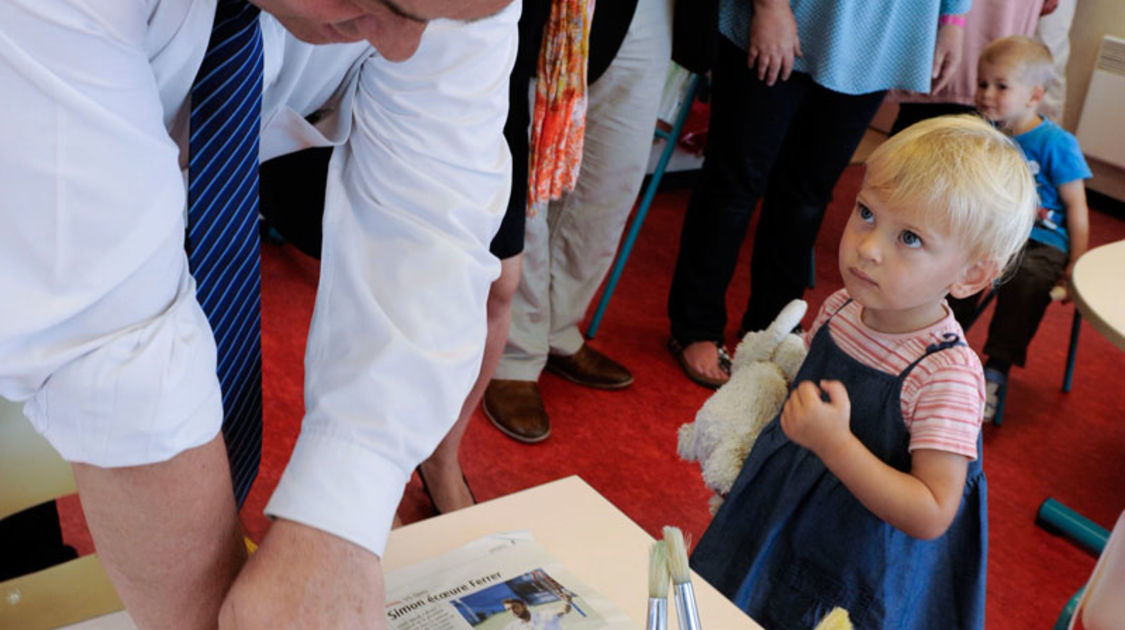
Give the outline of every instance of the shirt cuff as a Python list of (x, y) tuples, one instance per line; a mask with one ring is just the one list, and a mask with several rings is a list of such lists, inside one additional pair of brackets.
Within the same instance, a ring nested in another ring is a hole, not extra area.
[(303, 430), (297, 442), (290, 460), (265, 510), (268, 516), (286, 519), (319, 529), (349, 541), (382, 556), (393, 519), (409, 476), (392, 462), (342, 436), (332, 436), (316, 431)]

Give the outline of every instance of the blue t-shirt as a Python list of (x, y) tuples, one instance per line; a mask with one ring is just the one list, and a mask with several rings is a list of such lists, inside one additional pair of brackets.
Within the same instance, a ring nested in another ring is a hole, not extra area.
[(1013, 137), (1023, 151), (1036, 183), (1040, 207), (1039, 217), (1029, 239), (1055, 247), (1065, 252), (1069, 250), (1069, 237), (1066, 224), (1066, 210), (1059, 195), (1058, 187), (1072, 181), (1090, 178), (1092, 174), (1084, 158), (1076, 138), (1053, 122), (1043, 119), (1035, 128)]

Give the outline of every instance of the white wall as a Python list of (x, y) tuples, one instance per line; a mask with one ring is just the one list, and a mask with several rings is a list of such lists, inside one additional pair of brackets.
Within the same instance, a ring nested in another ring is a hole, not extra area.
[[(1078, 0), (1074, 21), (1070, 32), (1071, 50), (1067, 70), (1067, 101), (1063, 121), (1066, 128), (1072, 131), (1076, 128), (1103, 35), (1125, 36), (1125, 0)], [(1120, 200), (1125, 200), (1125, 171), (1090, 159), (1090, 164), (1095, 176), (1087, 185), (1092, 189)], [(1125, 125), (1125, 112), (1121, 124)]]

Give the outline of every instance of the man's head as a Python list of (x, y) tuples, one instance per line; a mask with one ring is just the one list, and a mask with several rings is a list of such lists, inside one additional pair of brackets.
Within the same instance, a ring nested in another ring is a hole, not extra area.
[(512, 0), (251, 0), (255, 5), (272, 14), (298, 38), (313, 43), (335, 43), (367, 40), (386, 58), (393, 61), (402, 61), (412, 56), (418, 46), (427, 23), (431, 20), (442, 18), (469, 21), (494, 15), (508, 5)]

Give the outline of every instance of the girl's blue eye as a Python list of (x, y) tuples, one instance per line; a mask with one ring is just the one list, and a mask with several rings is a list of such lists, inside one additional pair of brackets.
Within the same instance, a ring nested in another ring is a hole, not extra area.
[(857, 205), (857, 211), (860, 218), (864, 221), (869, 223), (873, 221), (874, 217), (873, 212), (867, 207), (861, 204)]
[(905, 230), (901, 233), (900, 238), (901, 242), (908, 247), (913, 248), (920, 248), (923, 244), (922, 239), (915, 233), (909, 230)]

